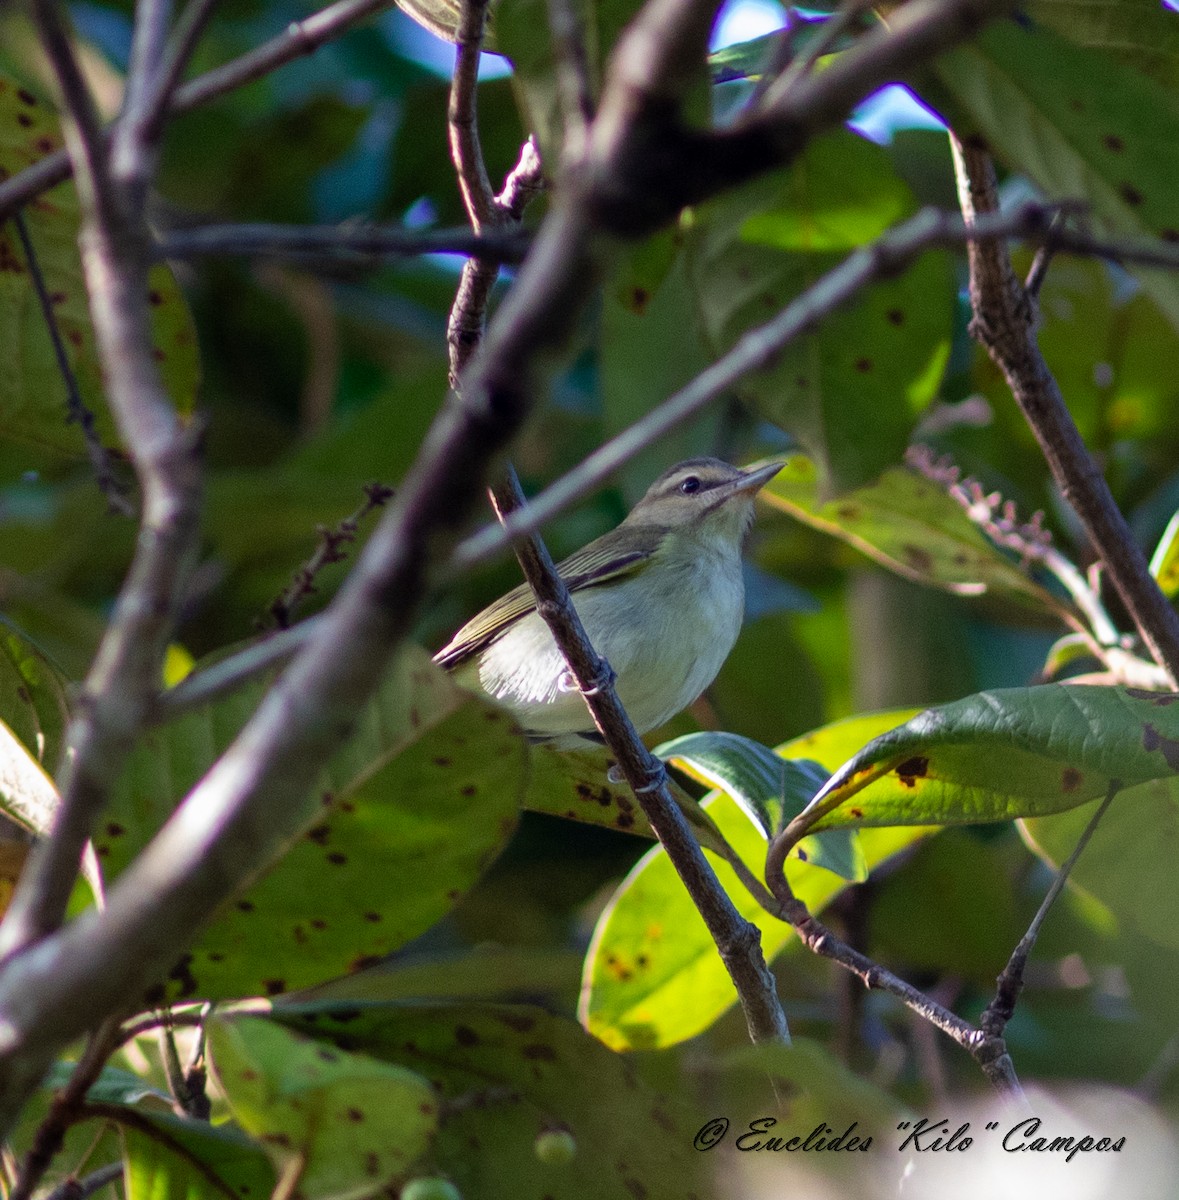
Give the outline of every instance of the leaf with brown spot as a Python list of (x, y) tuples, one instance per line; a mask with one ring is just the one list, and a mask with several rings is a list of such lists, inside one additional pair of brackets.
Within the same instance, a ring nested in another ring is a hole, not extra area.
[[(317, 781), (309, 778), (306, 802), (309, 828), (274, 869), (257, 881), (243, 898), (227, 903), (201, 936), (184, 985), (185, 996), (220, 999), (275, 992), (274, 980), (291, 992), (372, 964), (431, 926), (462, 898), (511, 836), (517, 817), (528, 747), (509, 722), (483, 719), (490, 706), (455, 687), (421, 650), (409, 650), (402, 657), (359, 718), (357, 732)], [(219, 700), (147, 735), (133, 754), (112, 801), (109, 817), (127, 831), (111, 841), (103, 861), (110, 879), (120, 873), (233, 737), (257, 704), (261, 684)], [(330, 808), (320, 804), (321, 795), (334, 799)]]
[[(702, 1174), (709, 1166), (690, 1144), (700, 1118), (683, 1099), (672, 1061), (662, 1061), (656, 1072), (612, 1052), (570, 1020), (531, 1007), (487, 1004), (434, 1004), (418, 1001), (366, 1006), (355, 1020), (339, 1030), (358, 1052), (415, 1070), (434, 1083), (444, 1118), (431, 1151), (432, 1161), (466, 1196), (489, 1200), (512, 1200), (549, 1195), (566, 1200), (600, 1200), (616, 1191), (602, 1178), (609, 1165), (622, 1162), (649, 1200), (681, 1200), (694, 1189), (706, 1195)], [(568, 1132), (576, 1142), (578, 1163), (597, 1164), (596, 1169), (570, 1170), (538, 1160), (533, 1148), (536, 1136), (553, 1128)], [(274, 1015), (297, 1032), (322, 1038), (336, 1037), (326, 1006), (306, 1004), (279, 1008)]]
[[(1179, 773), (1179, 707), (1157, 702), (1168, 697), (1126, 688), (1050, 684), (1038, 687), (994, 690), (931, 709), (867, 744), (833, 775), (808, 809), (814, 818), (811, 831), (849, 826), (956, 824), (1049, 816), (1106, 795), (1111, 788), (1130, 788)], [(919, 777), (931, 785), (913, 790), (913, 782)]]
[[(825, 489), (838, 493), (863, 484), (901, 457), (918, 414), (935, 394), (949, 356), (953, 309), (949, 261), (943, 253), (924, 255), (899, 277), (880, 281), (821, 322), (816, 330), (792, 342), (767, 368), (743, 378), (736, 389), (766, 417), (795, 438), (818, 465)], [(789, 170), (764, 176), (694, 210), (687, 241), (690, 273), (708, 344), (715, 356), (729, 350), (740, 337), (796, 298), (853, 250), (871, 242), (893, 224), (916, 211), (916, 203), (885, 150), (844, 129), (813, 138)]]
[[(80, 426), (66, 421), (66, 392), (14, 225), (0, 227), (0, 344), (6, 348), (6, 365), (0, 373), (0, 436), (84, 457), (85, 446)], [(117, 434), (106, 404), (78, 248), (80, 216), (74, 184), (63, 183), (25, 207), (23, 214), (84, 401), (97, 418), (97, 433), (106, 444), (117, 444)], [(193, 410), (199, 378), (199, 358), (190, 311), (169, 269), (161, 263), (151, 270), (151, 286), (162, 302), (150, 310), (155, 350), (166, 355), (162, 373), (164, 385), (180, 413)], [(62, 144), (61, 129), (50, 103), (0, 73), (0, 164), (0, 179), (27, 168)]]
[[(1125, 65), (1108, 52), (1074, 44), (1049, 29), (1011, 21), (993, 23), (977, 38), (937, 58), (934, 68), (941, 90), (938, 103), (953, 126), (976, 126), (1007, 166), (1031, 178), (1049, 199), (1083, 196), (1096, 225), (1106, 234), (1153, 237), (1174, 224), (1174, 180), (1179, 174), (1179, 93), (1134, 69), (1148, 60), (1144, 54), (1128, 52), (1134, 41), (1120, 35), (1113, 39), (1134, 64)], [(1173, 271), (1129, 267), (1175, 328), (1179, 330), (1179, 281)], [(1118, 19), (1141, 31), (1159, 22), (1174, 32), (1174, 15), (1157, 10), (1139, 20), (1128, 8)], [(1169, 68), (1172, 84), (1178, 76), (1173, 54)], [(1111, 140), (1122, 148), (1111, 153)]]
[(957, 502), (918, 473), (904, 467), (890, 467), (875, 481), (835, 501), (823, 502), (818, 469), (808, 457), (795, 454), (760, 494), (764, 500), (807, 524), (844, 541), (903, 577), (961, 595), (979, 595), (993, 590), (1040, 608), (1049, 601), (1046, 593), (989, 542)]
[(279, 1173), (299, 1163), (299, 1191), (309, 1199), (360, 1200), (402, 1177), (430, 1146), (438, 1125), (433, 1085), (423, 1077), (407, 1069), (360, 1054), (350, 1053), (257, 1016), (213, 1019), (208, 1030), (211, 1066), (237, 1123), (264, 1144)]

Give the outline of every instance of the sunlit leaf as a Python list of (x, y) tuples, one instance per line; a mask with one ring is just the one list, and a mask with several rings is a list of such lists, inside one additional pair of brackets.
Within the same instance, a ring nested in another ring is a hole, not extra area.
[(281, 1179), (294, 1174), (301, 1194), (312, 1200), (360, 1200), (405, 1177), (411, 1166), (428, 1148), (438, 1127), (439, 1109), (433, 1086), (427, 1079), (408, 1069), (362, 1054), (350, 1053), (259, 1016), (213, 1018), (208, 1031), (210, 1055), (218, 1082), (238, 1123), (265, 1146)]
[(1040, 816), (1066, 811), (1109, 792), (1156, 780), (1170, 780), (1179, 770), (1179, 694), (1147, 692), (1124, 688), (1050, 684), (1039, 687), (993, 690), (926, 711), (900, 727), (875, 739), (843, 765), (813, 802), (814, 830), (845, 826), (970, 823)]
[[(644, 1080), (640, 1063), (607, 1050), (573, 1022), (533, 1007), (471, 1004), (438, 1005), (420, 1004), (283, 1007), (273, 1015), (296, 1029), (421, 1073), (438, 1087), (446, 1113), (432, 1155), (465, 1196), (491, 1200), (538, 1200), (547, 1195), (572, 1200), (595, 1200), (612, 1195), (680, 1200), (697, 1190), (697, 1174), (705, 1165), (691, 1144), (695, 1116), (671, 1090), (658, 1089)], [(566, 1130), (576, 1143), (573, 1162), (542, 1162), (535, 1149), (537, 1137), (549, 1130)]]
[(1156, 547), (1150, 563), (1151, 573), (1168, 599), (1174, 599), (1179, 593), (1179, 512), (1173, 515)]
[[(736, 992), (705, 926), (663, 850), (657, 847), (644, 856), (619, 888), (599, 920), (586, 961), (580, 1017), (591, 1033), (615, 1049), (642, 1049), (671, 1045), (703, 1032), (736, 1002)], [(779, 748), (786, 758), (806, 757), (830, 768), (866, 741), (907, 718), (910, 710), (853, 718), (816, 730)], [(765, 839), (731, 798), (718, 792), (707, 803), (709, 813), (756, 876), (762, 873), (766, 850)], [(788, 925), (770, 916), (752, 900), (727, 864), (712, 860), (717, 875), (742, 915), (758, 926), (767, 960), (798, 943)], [(791, 858), (785, 868), (794, 893), (816, 914), (848, 885), (832, 873)], [(930, 833), (924, 828), (864, 830), (859, 837), (868, 871)]]
[(903, 577), (961, 595), (979, 595), (992, 590), (1042, 603), (1048, 599), (1041, 588), (989, 542), (956, 501), (937, 485), (909, 468), (891, 466), (874, 482), (828, 501), (821, 498), (819, 473), (808, 457), (793, 455), (760, 495), (770, 504), (820, 530), (840, 538)]

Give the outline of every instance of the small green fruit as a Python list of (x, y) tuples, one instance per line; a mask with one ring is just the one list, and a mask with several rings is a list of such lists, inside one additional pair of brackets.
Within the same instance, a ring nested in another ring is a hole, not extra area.
[(549, 1130), (539, 1134), (534, 1143), (534, 1152), (539, 1161), (549, 1166), (562, 1166), (571, 1162), (576, 1155), (577, 1145), (572, 1134), (564, 1130)]
[(440, 1177), (419, 1177), (407, 1182), (401, 1190), (399, 1200), (463, 1200), (462, 1194), (452, 1182)]

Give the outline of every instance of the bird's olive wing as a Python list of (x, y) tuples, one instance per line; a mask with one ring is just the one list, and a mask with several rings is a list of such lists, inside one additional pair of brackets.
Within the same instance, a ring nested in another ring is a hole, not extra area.
[[(619, 529), (591, 543), (558, 564), (556, 569), (572, 593), (639, 571), (654, 552), (654, 540), (642, 535), (647, 531)], [(458, 630), (450, 642), (435, 654), (434, 661), (448, 669), (455, 667), (490, 644), (518, 619), (535, 609), (535, 601), (530, 586), (522, 584), (491, 604)]]

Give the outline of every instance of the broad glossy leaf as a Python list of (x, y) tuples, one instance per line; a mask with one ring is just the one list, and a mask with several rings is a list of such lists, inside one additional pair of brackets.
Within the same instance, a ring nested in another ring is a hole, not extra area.
[[(547, 746), (532, 747), (527, 786), (522, 803), (525, 809), (651, 838), (654, 834), (630, 787), (625, 782), (612, 779), (609, 772), (611, 761), (603, 750), (557, 751)], [(671, 794), (701, 844), (718, 851), (722, 844), (715, 828), (698, 803), (673, 780), (668, 780)]]
[(1150, 563), (1151, 573), (1168, 599), (1173, 600), (1179, 593), (1179, 512), (1173, 515), (1156, 547)]
[(781, 471), (760, 493), (766, 501), (809, 525), (844, 540), (884, 566), (906, 578), (961, 595), (979, 595), (992, 590), (1046, 604), (1047, 594), (988, 541), (960, 506), (943, 489), (916, 472), (903, 467), (889, 467), (876, 481), (827, 502), (821, 498), (819, 473), (814, 463), (803, 455), (791, 456)]
[[(826, 781), (830, 773), (810, 759), (784, 759), (764, 745), (732, 733), (712, 731), (686, 735), (657, 747), (656, 754), (674, 761), (694, 777), (730, 796), (769, 842), (804, 807)], [(829, 839), (826, 835), (804, 839), (792, 852), (800, 859), (833, 872), (848, 880), (859, 881), (867, 876), (856, 838)]]
[[(786, 348), (773, 367), (744, 379), (739, 389), (768, 418), (798, 440), (820, 467), (825, 483), (838, 490), (859, 486), (900, 458), (917, 415), (935, 393), (948, 358), (954, 298), (946, 257), (926, 254), (902, 277), (876, 284), (809, 334)], [(913, 198), (893, 170), (886, 152), (848, 132), (836, 132), (815, 140), (790, 171), (763, 177), (695, 211), (688, 239), (689, 262), (705, 332), (715, 355), (728, 350), (744, 332), (767, 321), (843, 259), (846, 249), (874, 239), (886, 226), (914, 210)]]
[[(368, 964), (424, 931), (454, 906), (486, 868), (515, 828), (527, 748), (502, 711), (455, 688), (421, 651), (411, 650), (398, 660), (378, 692), (360, 714), (356, 733), (312, 784), (320, 804), (305, 833), (280, 862), (244, 894), (227, 903), (193, 949), (171, 972), (168, 996), (218, 998), (298, 989)], [(122, 869), (236, 735), (255, 705), (260, 687), (231, 695), (145, 736), (134, 753), (94, 842), (101, 860), (111, 875)]]
[[(74, 454), (85, 453), (80, 426), (66, 423), (66, 394), (15, 226), (9, 224), (0, 229), (0, 360), (7, 365), (0, 375), (0, 435)], [(98, 418), (98, 434), (109, 443), (116, 436), (103, 399), (102, 381), (78, 250), (79, 210), (74, 186), (67, 182), (33, 200), (22, 212), (83, 398)], [(188, 413), (193, 407), (200, 372), (195, 335), (189, 310), (170, 271), (162, 265), (151, 270), (149, 290), (154, 348), (164, 383), (179, 411)], [(0, 75), (0, 176), (14, 175), (63, 145), (59, 123), (48, 103), (9, 75)]]
[(1179, 85), (1179, 21), (1171, 8), (1154, 0), (1030, 0), (1027, 11), (1032, 20), (1046, 26), (1072, 42), (1101, 51), (1118, 61), (1127, 64), (1169, 86)]
[[(407, 1004), (383, 1006), (323, 1006), (277, 1010), (274, 1016), (301, 1031), (418, 1071), (438, 1087), (446, 1113), (431, 1156), (466, 1196), (486, 1200), (541, 1200), (546, 1196), (577, 1200), (630, 1196), (658, 1200), (681, 1200), (694, 1192), (702, 1157), (690, 1147), (697, 1115), (686, 1110), (679, 1098), (650, 1086), (642, 1076), (642, 1064), (607, 1050), (571, 1021), (526, 1006)], [(540, 1161), (534, 1148), (537, 1136), (554, 1129), (570, 1133), (577, 1147), (573, 1163), (553, 1164)]]
[(127, 1200), (258, 1200), (274, 1190), (275, 1173), (261, 1146), (228, 1124), (216, 1125), (157, 1112), (138, 1112), (136, 1123), (121, 1126), (125, 1161), (124, 1178)]
[(930, 709), (870, 743), (842, 766), (812, 803), (815, 830), (845, 826), (972, 823), (1051, 815), (1106, 795), (1111, 785), (1126, 789), (1154, 780), (1171, 780), (1179, 770), (1179, 694), (1145, 692), (1127, 688), (1050, 684), (1039, 687), (994, 690)]
[[(586, 961), (579, 1017), (590, 1032), (615, 1049), (643, 1049), (672, 1045), (703, 1032), (736, 1002), (736, 993), (706, 928), (661, 847), (646, 854), (616, 892), (598, 922)], [(910, 715), (907, 710), (853, 718), (816, 730), (779, 748), (787, 758), (806, 756), (829, 768), (852, 750)], [(756, 875), (762, 874), (767, 843), (732, 799), (716, 793), (707, 803), (708, 812)], [(758, 926), (767, 961), (798, 942), (788, 925), (769, 916), (752, 900), (726, 864), (712, 860), (718, 876), (741, 914)], [(814, 912), (818, 912), (848, 885), (833, 874), (792, 858), (785, 867), (794, 892)], [(860, 843), (869, 870), (930, 833), (927, 829), (863, 830)]]
[(430, 1146), (439, 1123), (438, 1099), (429, 1080), (409, 1069), (362, 1054), (351, 1053), (259, 1016), (215, 1017), (207, 1028), (210, 1056), (217, 1080), (238, 1123), (265, 1146), (281, 1178), (294, 1171), (300, 1193), (312, 1200), (359, 1200), (405, 1178), (411, 1166)]
[(44, 768), (4, 722), (0, 721), (0, 802), (6, 815), (32, 833), (43, 834), (49, 830), (58, 802), (56, 787)]
[[(1010, 21), (991, 25), (978, 37), (936, 59), (937, 80), (956, 106), (1009, 166), (1029, 176), (1051, 198), (1085, 199), (1098, 226), (1106, 232), (1168, 238), (1179, 236), (1172, 183), (1179, 168), (1179, 95), (1098, 50), (1077, 46), (1044, 29), (1032, 30)], [(1175, 326), (1179, 328), (1179, 286), (1173, 272), (1135, 269), (1135, 274)]]
[[(1156, 943), (1179, 951), (1179, 875), (1174, 868), (1179, 856), (1179, 780), (1166, 777), (1131, 787), (1116, 796), (1071, 872), (1070, 880), (1100, 900), (1122, 921)], [(1056, 868), (1071, 854), (1097, 806), (1090, 803), (1066, 813), (1021, 821), (1020, 826), (1033, 849)]]

